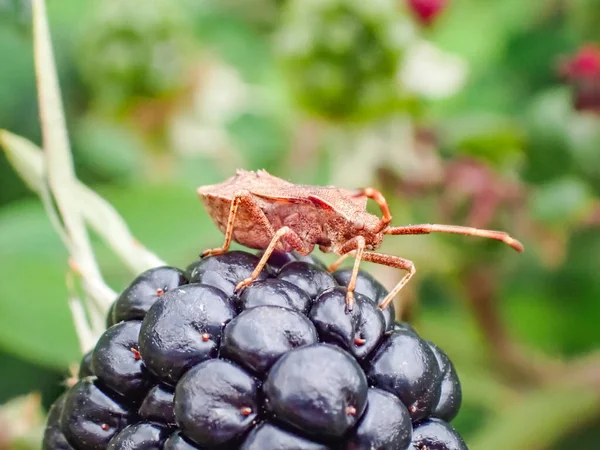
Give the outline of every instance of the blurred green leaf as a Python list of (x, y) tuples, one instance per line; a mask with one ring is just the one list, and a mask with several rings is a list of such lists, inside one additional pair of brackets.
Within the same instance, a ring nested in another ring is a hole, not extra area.
[(600, 29), (598, 26), (600, 19), (600, 0), (571, 0), (570, 5), (571, 10), (570, 19), (571, 30), (581, 39), (587, 41), (596, 41), (600, 40)]
[(575, 116), (568, 130), (568, 141), (572, 155), (579, 172), (585, 175), (595, 187), (597, 192), (600, 192), (600, 116), (583, 114)]
[(523, 396), (521, 401), (505, 409), (496, 417), (492, 418), (488, 423), (469, 443), (469, 449), (474, 450), (530, 450), (534, 448), (545, 448), (561, 437), (577, 429), (587, 422), (592, 420), (600, 414), (600, 396), (586, 389), (563, 388), (554, 386), (547, 389), (532, 392)]
[(79, 349), (70, 313), (67, 306), (67, 292), (64, 279), (67, 269), (67, 253), (51, 226), (41, 205), (33, 201), (22, 201), (0, 211), (0, 246), (3, 261), (7, 262), (0, 273), (0, 290), (3, 294), (0, 298), (0, 347), (23, 357), (27, 360), (50, 367), (59, 368), (79, 359)]
[(593, 198), (586, 185), (578, 179), (574, 178), (563, 178), (539, 186), (532, 196), (531, 203), (531, 211), (534, 218), (547, 224), (567, 224), (576, 222), (583, 218), (586, 213), (592, 205)]
[(477, 115), (464, 116), (453, 120), (449, 120), (442, 126), (446, 144), (458, 153), (469, 155), (488, 162), (494, 165), (501, 165), (507, 162), (513, 161), (521, 155), (524, 149), (525, 139), (522, 129), (519, 124), (515, 121), (503, 116), (488, 114), (475, 114)]
[(525, 124), (528, 136), (528, 164), (525, 175), (527, 179), (533, 182), (541, 183), (569, 172), (572, 166), (572, 160), (568, 150), (567, 135), (567, 128), (573, 115), (571, 103), (571, 96), (569, 90), (564, 87), (545, 91), (532, 99), (528, 109), (525, 114)]
[(34, 391), (41, 392), (43, 403), (47, 408), (64, 389), (62, 382), (63, 382), (67, 375), (66, 371), (61, 372), (36, 365), (5, 352), (0, 351), (0, 365), (3, 369), (0, 372), (0, 404), (6, 402), (15, 396), (24, 395)]
[[(8, 262), (0, 273), (0, 292), (4, 292), (0, 299), (0, 347), (21, 356), (26, 360), (49, 367), (62, 368), (79, 359), (80, 352), (67, 303), (67, 291), (65, 285), (65, 276), (67, 269), (67, 254), (47, 219), (42, 206), (36, 201), (25, 200), (0, 210), (0, 247), (3, 260)], [(193, 190), (164, 186), (145, 186), (126, 190), (110, 189), (105, 192), (106, 198), (118, 209), (139, 239), (172, 263), (184, 267), (195, 259), (203, 249), (214, 246), (221, 242), (222, 237), (218, 230), (212, 226)], [(118, 291), (134, 278), (120, 266), (114, 264), (114, 257), (106, 248), (100, 247), (100, 263), (108, 279)]]
[(509, 36), (514, 32), (526, 26), (535, 16), (541, 6), (535, 2), (523, 2), (519, 0), (486, 1), (472, 0), (463, 0), (459, 2), (453, 2), (447, 9), (438, 24), (432, 31), (432, 37), (440, 47), (459, 53), (468, 59), (475, 73), (480, 73), (490, 67), (494, 67), (494, 63), (501, 56)]
[(233, 121), (227, 127), (236, 146), (242, 153), (246, 159), (247, 165), (246, 169), (263, 169), (271, 170), (276, 164), (284, 159), (288, 152), (290, 141), (289, 136), (284, 127), (273, 118), (248, 113), (240, 115)]
[(242, 19), (230, 13), (218, 2), (199, 2), (191, 0), (195, 14), (194, 24), (196, 34), (205, 47), (218, 53), (224, 60), (238, 69), (248, 82), (258, 82), (268, 75), (273, 66), (273, 58), (267, 37), (258, 33)]
[(98, 117), (89, 116), (76, 123), (74, 128), (73, 151), (80, 178), (88, 173), (90, 178), (100, 181), (112, 181), (119, 182), (130, 181), (139, 176), (143, 166), (143, 159), (144, 147), (139, 137), (130, 129), (119, 123), (109, 123)]

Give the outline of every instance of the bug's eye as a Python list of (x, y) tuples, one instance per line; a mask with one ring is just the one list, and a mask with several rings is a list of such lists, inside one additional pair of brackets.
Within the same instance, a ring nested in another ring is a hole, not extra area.
[(354, 222), (354, 226), (358, 229), (361, 230), (365, 228), (365, 223), (363, 222), (364, 221), (358, 220)]

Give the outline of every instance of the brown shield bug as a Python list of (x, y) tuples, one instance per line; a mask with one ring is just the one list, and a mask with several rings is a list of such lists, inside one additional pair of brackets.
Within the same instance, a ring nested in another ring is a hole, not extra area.
[[(390, 223), (392, 218), (386, 200), (380, 192), (372, 188), (366, 188), (354, 191), (330, 186), (297, 185), (271, 175), (262, 169), (256, 172), (238, 170), (234, 176), (219, 184), (198, 187), (197, 191), (204, 205), (214, 222), (225, 235), (225, 241), (221, 247), (205, 251), (202, 256), (217, 255), (227, 251), (232, 240), (250, 248), (264, 250), (263, 255), (251, 276), (237, 284), (236, 291), (244, 287), (257, 278), (274, 250), (287, 252), (295, 250), (302, 255), (307, 255), (318, 245), (323, 252), (339, 254), (340, 258), (328, 268), (333, 271), (349, 256), (355, 257), (352, 275), (348, 284), (347, 305), (352, 310), (353, 294), (360, 261), (368, 261), (404, 270), (408, 272), (380, 303), (380, 308), (384, 309), (416, 272), (412, 261), (396, 256), (374, 252), (381, 244), (385, 235), (411, 235), (439, 232), (482, 237), (502, 241), (522, 253), (524, 245), (504, 232), (450, 225), (426, 224), (392, 227)], [(367, 212), (366, 205), (368, 198), (377, 201), (382, 213), (381, 218)]]

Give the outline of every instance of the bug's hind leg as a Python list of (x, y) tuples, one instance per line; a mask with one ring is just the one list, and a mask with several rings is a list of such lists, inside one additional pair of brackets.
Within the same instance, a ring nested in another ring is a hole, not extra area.
[(286, 225), (275, 232), (269, 244), (251, 275), (237, 284), (235, 291), (242, 289), (254, 281), (260, 274), (263, 269), (266, 265), (270, 256), (276, 248), (281, 239), (285, 238), (287, 243), (291, 245), (295, 250), (308, 253), (311, 249), (306, 245), (299, 235)]
[(228, 218), (223, 245), (220, 247), (206, 250), (201, 254), (201, 258), (223, 254), (223, 253), (227, 252), (230, 246), (233, 234), (234, 224), (239, 205), (243, 203), (248, 203), (252, 206), (252, 197), (250, 193), (246, 191), (243, 191), (236, 194), (231, 203)]
[(391, 255), (373, 252), (364, 252), (362, 260), (407, 271), (408, 272), (397, 284), (379, 304), (379, 309), (385, 309), (394, 298), (416, 272), (413, 262), (407, 259)]

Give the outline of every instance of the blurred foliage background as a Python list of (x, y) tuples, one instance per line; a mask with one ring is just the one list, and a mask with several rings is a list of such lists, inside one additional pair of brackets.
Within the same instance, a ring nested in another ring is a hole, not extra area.
[[(498, 243), (454, 236), (389, 237), (382, 250), (414, 260), (419, 272), (398, 298), (398, 314), (447, 351), (457, 367), (464, 389), (464, 407), (454, 423), (472, 449), (600, 449), (600, 15), (599, 0), (371, 0), (225, 0), (218, 2), (195, 0), (50, 0), (47, 4), (77, 174), (117, 208), (140, 241), (170, 263), (184, 268), (202, 249), (218, 245), (222, 238), (196, 199), (195, 187), (229, 178), (237, 167), (266, 170), (295, 182), (350, 187), (373, 185), (387, 194), (396, 224), (438, 222), (507, 230), (525, 243), (526, 253), (519, 255)], [(0, 448), (36, 448), (44, 410), (62, 390), (69, 366), (81, 357), (66, 300), (67, 254), (38, 200), (26, 187), (0, 151), (0, 404)], [(40, 143), (29, 6), (25, 0), (0, 0), (0, 127)], [(107, 280), (118, 291), (133, 277), (97, 238), (95, 249)], [(366, 267), (391, 286), (402, 274), (366, 263)]]

